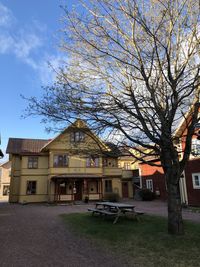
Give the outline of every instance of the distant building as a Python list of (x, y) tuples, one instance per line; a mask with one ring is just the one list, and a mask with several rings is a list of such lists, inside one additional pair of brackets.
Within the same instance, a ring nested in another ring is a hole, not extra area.
[(11, 162), (9, 161), (6, 162), (0, 165), (0, 200), (4, 200), (8, 201), (9, 196), (10, 184), (11, 168)]

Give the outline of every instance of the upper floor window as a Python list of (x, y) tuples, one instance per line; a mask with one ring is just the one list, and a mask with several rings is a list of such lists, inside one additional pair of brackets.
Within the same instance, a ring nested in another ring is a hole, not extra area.
[(99, 167), (99, 157), (95, 156), (89, 156), (86, 160), (86, 167)]
[(200, 189), (200, 173), (193, 173), (192, 176), (193, 188), (196, 189)]
[(84, 142), (85, 140), (85, 133), (80, 131), (74, 131), (76, 132), (72, 132), (71, 135), (71, 142)]
[(193, 156), (197, 156), (200, 155), (200, 140), (196, 139), (192, 139), (192, 142), (191, 153)]
[(130, 170), (131, 168), (130, 162), (124, 162), (124, 169), (126, 170)]
[(69, 162), (68, 157), (66, 154), (60, 154), (58, 155), (54, 155), (54, 167), (67, 167), (68, 165), (68, 160)]
[(118, 165), (117, 161), (114, 159), (108, 158), (104, 158), (103, 161), (103, 166), (106, 167), (117, 167)]
[(36, 183), (38, 182), (34, 181), (27, 181), (27, 192), (26, 190), (27, 195), (36, 194)]
[(28, 168), (30, 169), (34, 169), (38, 168), (38, 157), (34, 156), (29, 156), (28, 159)]

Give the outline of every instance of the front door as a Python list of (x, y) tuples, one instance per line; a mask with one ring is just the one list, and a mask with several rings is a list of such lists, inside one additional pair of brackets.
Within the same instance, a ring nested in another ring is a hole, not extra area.
[(128, 190), (128, 182), (122, 182), (122, 197), (124, 198), (128, 198), (129, 197)]
[(76, 201), (82, 200), (82, 181), (76, 181), (75, 183), (76, 193), (74, 195), (74, 200), (78, 200)]

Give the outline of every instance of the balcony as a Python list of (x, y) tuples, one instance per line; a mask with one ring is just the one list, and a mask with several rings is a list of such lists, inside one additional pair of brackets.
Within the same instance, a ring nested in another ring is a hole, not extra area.
[(61, 167), (55, 168), (55, 167), (53, 168), (49, 168), (49, 175), (57, 175), (72, 174), (70, 175), (77, 174), (84, 174), (93, 175), (91, 174), (98, 175), (102, 175), (102, 168), (96, 167), (89, 167), (91, 168), (83, 167)]
[(133, 178), (133, 170), (122, 170), (122, 179), (125, 178), (123, 179)]
[(104, 167), (103, 170), (103, 175), (106, 176), (122, 176), (122, 169), (117, 167)]

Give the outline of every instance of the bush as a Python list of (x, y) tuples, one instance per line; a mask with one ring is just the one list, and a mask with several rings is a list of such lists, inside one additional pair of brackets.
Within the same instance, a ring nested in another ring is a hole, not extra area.
[(112, 193), (105, 193), (104, 196), (104, 200), (106, 200), (112, 202), (118, 202), (119, 200), (119, 194), (118, 193), (114, 193), (110, 192)]
[(153, 201), (151, 200), (155, 199), (155, 195), (154, 192), (150, 191), (152, 190), (147, 189), (143, 189), (140, 191), (140, 195), (143, 201)]

